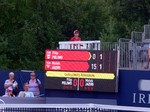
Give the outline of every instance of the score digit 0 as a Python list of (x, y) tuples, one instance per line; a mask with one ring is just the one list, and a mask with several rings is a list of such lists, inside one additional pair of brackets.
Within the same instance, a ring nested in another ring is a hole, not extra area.
[(78, 79), (73, 79), (73, 86), (76, 87), (78, 86)]
[(80, 79), (80, 87), (84, 87), (85, 83), (84, 85), (84, 79)]
[(92, 56), (93, 60), (97, 59), (96, 58), (96, 56), (95, 52)]

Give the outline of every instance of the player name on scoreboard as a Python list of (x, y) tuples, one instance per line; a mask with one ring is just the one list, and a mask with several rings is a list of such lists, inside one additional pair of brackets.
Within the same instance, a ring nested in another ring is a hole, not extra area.
[(87, 51), (67, 51), (63, 50), (65, 51), (61, 50), (46, 50), (45, 55), (45, 59), (48, 60), (71, 60), (82, 61), (86, 61), (90, 59), (91, 58), (91, 54)]
[(88, 71), (89, 67), (89, 66), (88, 62), (80, 62), (66, 61), (45, 61), (46, 67), (45, 65), (45, 70), (55, 70), (70, 71)]

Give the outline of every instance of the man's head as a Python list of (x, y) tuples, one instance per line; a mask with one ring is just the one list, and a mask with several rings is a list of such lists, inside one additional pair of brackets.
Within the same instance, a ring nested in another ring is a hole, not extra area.
[(29, 86), (28, 83), (25, 83), (24, 86), (24, 90), (27, 91), (28, 91)]
[(32, 73), (31, 71), (30, 76), (33, 81), (36, 77), (35, 73), (33, 72)]
[(9, 74), (9, 79), (14, 79), (14, 74), (15, 73), (11, 72)]
[(74, 37), (79, 37), (79, 31), (78, 30), (74, 30), (73, 34), (74, 32)]

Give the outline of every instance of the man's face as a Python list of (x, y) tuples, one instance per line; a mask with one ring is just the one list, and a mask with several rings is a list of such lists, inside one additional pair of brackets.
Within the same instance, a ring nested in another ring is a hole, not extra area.
[(9, 74), (9, 78), (12, 79), (14, 79), (14, 74)]
[(7, 90), (8, 94), (12, 94), (12, 90)]
[(31, 73), (30, 77), (32, 78), (30, 79), (35, 79), (36, 77), (34, 73)]
[(24, 90), (27, 91), (28, 91), (29, 86), (27, 85), (29, 84), (25, 84), (24, 86)]
[(79, 37), (79, 33), (77, 31), (75, 34), (74, 32), (74, 37)]

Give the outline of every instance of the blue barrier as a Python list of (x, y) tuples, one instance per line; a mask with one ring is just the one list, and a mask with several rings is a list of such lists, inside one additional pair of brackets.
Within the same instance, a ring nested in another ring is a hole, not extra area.
[[(98, 92), (80, 91), (76, 91), (58, 90), (44, 90), (44, 82), (45, 72), (41, 71), (42, 72), (36, 72), (37, 78), (39, 78), (41, 80), (43, 87), (41, 91), (41, 94), (45, 94), (46, 97), (55, 97), (60, 98), (58, 97), (67, 98), (73, 98), (92, 99), (105, 99), (116, 100), (118, 105), (135, 106), (145, 107), (149, 107), (150, 103), (150, 71), (124, 70), (120, 70), (119, 73), (119, 84), (118, 93), (102, 93)], [(23, 90), (23, 84), (28, 81), (30, 77), (30, 73), (29, 72), (13, 71), (15, 74), (15, 79), (19, 84), (19, 89), (22, 90)], [(4, 93), (4, 83), (7, 78), (8, 80), (8, 73), (11, 71), (2, 71), (4, 70), (0, 71), (0, 95), (1, 97)]]
[[(15, 74), (15, 79), (18, 83), (19, 89), (20, 91), (23, 90), (23, 84), (27, 82), (30, 78), (30, 72), (15, 71), (13, 71)], [(4, 95), (5, 90), (4, 87), (4, 83), (7, 78), (8, 80), (8, 75), (10, 71), (6, 70), (8, 71), (2, 70), (0, 72), (0, 83), (1, 81), (0, 86), (0, 96)], [(38, 79), (40, 79), (41, 83), (42, 83), (42, 87), (43, 87), (41, 90), (41, 94), (45, 94), (44, 85), (44, 76), (45, 72), (41, 71), (42, 72), (35, 72)]]
[(132, 70), (120, 70), (119, 77), (119, 93), (118, 91), (117, 99), (118, 105), (135, 106), (145, 107), (149, 107), (150, 103), (150, 71), (142, 71), (134, 70), (136, 71)]

